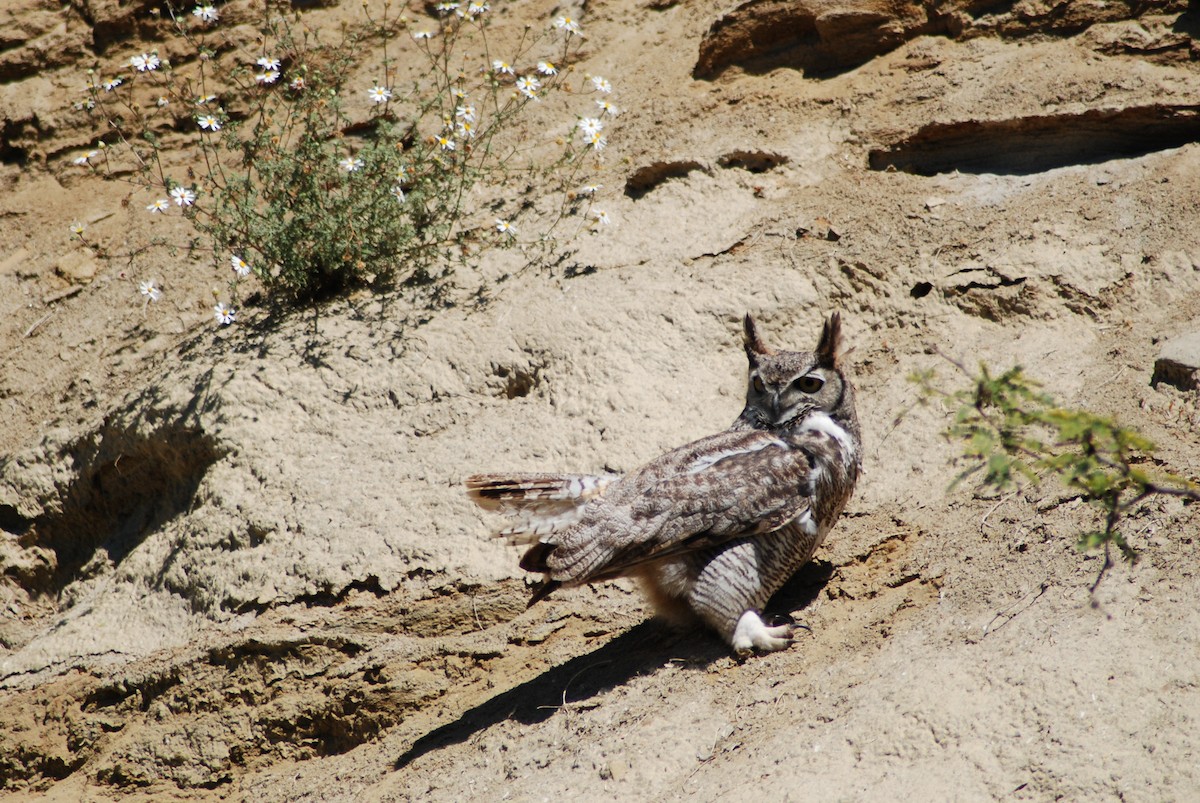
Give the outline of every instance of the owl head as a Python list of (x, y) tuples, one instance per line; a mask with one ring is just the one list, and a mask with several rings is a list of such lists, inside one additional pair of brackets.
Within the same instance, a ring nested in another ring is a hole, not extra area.
[(835, 312), (826, 320), (814, 351), (776, 351), (768, 347), (761, 337), (751, 316), (747, 314), (744, 320), (745, 349), (749, 364), (746, 406), (738, 421), (739, 425), (757, 429), (779, 429), (793, 427), (815, 412), (824, 412), (857, 437), (858, 429), (853, 386), (838, 364), (841, 335), (840, 315)]

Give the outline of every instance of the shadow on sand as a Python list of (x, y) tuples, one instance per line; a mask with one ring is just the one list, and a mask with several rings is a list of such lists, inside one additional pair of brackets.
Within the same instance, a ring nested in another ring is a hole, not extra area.
[[(639, 676), (652, 673), (668, 661), (681, 659), (688, 668), (702, 668), (730, 654), (727, 646), (711, 634), (700, 635), (695, 631), (678, 631), (656, 620), (649, 620), (638, 625), (594, 650), (552, 668), (463, 712), (460, 716), (420, 737), (396, 760), (395, 769), (402, 769), (424, 755), (449, 745), (462, 743), (502, 721), (511, 720), (524, 724), (535, 724), (547, 720), (561, 707), (586, 701)], [(773, 612), (801, 610), (814, 600), (833, 574), (834, 566), (824, 562), (810, 562), (773, 597), (766, 610)]]

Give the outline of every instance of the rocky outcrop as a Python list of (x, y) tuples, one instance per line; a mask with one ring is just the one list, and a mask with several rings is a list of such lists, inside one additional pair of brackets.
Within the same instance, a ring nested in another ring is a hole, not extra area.
[(1200, 331), (1179, 335), (1165, 342), (1155, 363), (1152, 380), (1152, 384), (1163, 382), (1173, 385), (1183, 390), (1192, 390), (1200, 387)]
[(1195, 52), (1190, 33), (1194, 25), (1180, 0), (1158, 3), (1132, 1), (1098, 3), (1075, 0), (1008, 3), (983, 0), (943, 0), (927, 3), (875, 0), (749, 0), (718, 18), (703, 38), (693, 75), (699, 79), (713, 79), (732, 66), (757, 74), (783, 66), (818, 75), (850, 70), (914, 37), (935, 34), (958, 38), (992, 35), (1015, 39), (1040, 34), (1063, 36), (1077, 35), (1097, 24), (1136, 19), (1147, 13), (1179, 15), (1166, 27), (1156, 20), (1157, 29), (1144, 31), (1144, 36), (1128, 30), (1114, 40), (1101, 40), (1107, 48), (1131, 47), (1143, 51), (1163, 50), (1192, 59)]

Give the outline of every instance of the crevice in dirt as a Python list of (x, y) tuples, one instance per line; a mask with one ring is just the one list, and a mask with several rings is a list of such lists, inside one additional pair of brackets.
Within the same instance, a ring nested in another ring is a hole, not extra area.
[(153, 530), (190, 507), (196, 491), (208, 468), (224, 454), (214, 438), (194, 427), (178, 422), (164, 424), (148, 436), (137, 432), (103, 429), (74, 444), (63, 457), (74, 465), (75, 473), (68, 485), (58, 488), (58, 497), (47, 511), (33, 520), (19, 541), (26, 550), (39, 547), (53, 552), (55, 565), (42, 586), (24, 589), (31, 594), (56, 594), (71, 582), (84, 577), (105, 561), (118, 564)]
[(685, 177), (693, 171), (706, 169), (700, 162), (692, 160), (678, 160), (655, 162), (637, 169), (626, 181), (625, 195), (635, 200), (642, 198), (651, 191), (669, 179)]
[(919, 299), (929, 295), (933, 288), (933, 284), (927, 281), (921, 281), (914, 284), (910, 289), (910, 296), (915, 299)]
[(869, 152), (868, 164), (872, 170), (895, 170), (927, 176), (950, 172), (1026, 175), (1074, 165), (1092, 164), (1118, 158), (1130, 158), (1200, 142), (1200, 105), (1153, 105), (1112, 109), (1095, 109), (1077, 113), (1054, 114), (983, 121), (977, 120), (928, 124), (904, 139)]
[(717, 159), (717, 164), (723, 168), (739, 168), (755, 174), (765, 173), (787, 163), (789, 159), (785, 155), (763, 151), (735, 151), (723, 155)]
[(33, 525), (33, 520), (21, 515), (16, 508), (10, 505), (0, 505), (0, 529), (8, 533), (15, 535), (22, 535), (28, 531)]
[(522, 398), (527, 396), (541, 384), (541, 366), (520, 366), (498, 365), (492, 370), (495, 376), (503, 380), (502, 395), (508, 399)]
[[(327, 608), (334, 609), (352, 602), (363, 610), (355, 625), (356, 632), (388, 634), (403, 634), (419, 637), (453, 636), (482, 630), (511, 621), (525, 611), (528, 592), (521, 581), (507, 581), (484, 588), (468, 587), (446, 588), (425, 599), (413, 599), (383, 587), (376, 576), (369, 577), (349, 584), (339, 590), (300, 596), (283, 603), (247, 603), (233, 612), (262, 614), (272, 610), (286, 611), (298, 607)], [(356, 595), (370, 595), (364, 607)]]
[(492, 395), (511, 400), (526, 397), (545, 386), (546, 380), (545, 373), (551, 362), (549, 356), (531, 348), (525, 348), (528, 361), (520, 362), (492, 363), (491, 368), (492, 379), (488, 383), (488, 392)]
[[(328, 588), (318, 591), (289, 598), (285, 604), (324, 608), (333, 607), (345, 601), (348, 596), (357, 592), (369, 593), (377, 597), (386, 596), (389, 592), (382, 587), (378, 576), (370, 575), (365, 578), (351, 582), (338, 588)], [(238, 614), (250, 613), (261, 614), (273, 609), (281, 607), (282, 603), (276, 602), (260, 602), (256, 600), (249, 600), (231, 608), (231, 612)]]

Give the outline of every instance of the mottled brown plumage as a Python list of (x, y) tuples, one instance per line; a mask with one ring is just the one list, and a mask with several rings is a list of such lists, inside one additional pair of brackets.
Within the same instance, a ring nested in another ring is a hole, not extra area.
[(784, 649), (791, 640), (790, 625), (768, 626), (761, 618), (762, 605), (809, 558), (831, 528), (853, 492), (861, 463), (860, 437), (852, 385), (839, 367), (840, 319), (836, 312), (825, 324), (815, 351), (777, 352), (767, 348), (749, 315), (745, 320), (745, 344), (749, 367), (746, 407), (730, 429), (680, 447), (623, 476), (479, 474), (466, 480), (469, 494), (479, 505), (511, 514), (515, 522), (500, 532), (512, 542), (530, 545), (519, 564), (525, 569), (546, 574), (533, 602), (557, 588), (627, 576), (639, 578), (660, 613), (674, 619), (698, 618), (723, 636), (736, 651)]

